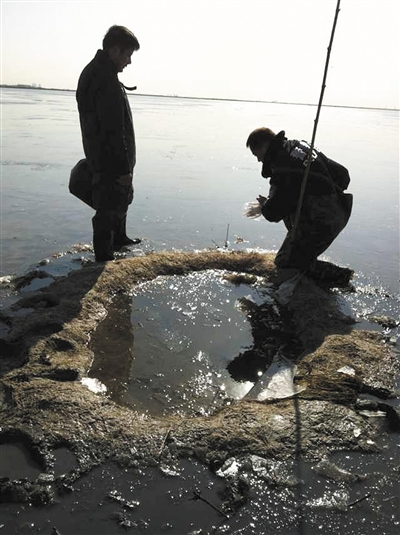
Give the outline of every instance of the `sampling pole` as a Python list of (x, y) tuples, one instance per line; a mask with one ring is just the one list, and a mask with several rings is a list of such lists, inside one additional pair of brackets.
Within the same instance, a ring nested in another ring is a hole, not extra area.
[(340, 0), (338, 0), (329, 44), (327, 51), (327, 56), (325, 66), (323, 79), (316, 117), (314, 121), (314, 125), (311, 143), (306, 163), (306, 168), (304, 173), (296, 211), (295, 218), (292, 230), (290, 234), (289, 253), (290, 254), (292, 244), (294, 240), (298, 225), (306, 187), (312, 160), (312, 156), (316, 135), (320, 112), (322, 104), (326, 83), (327, 74), (331, 50), (336, 27), (336, 25), (340, 9)]

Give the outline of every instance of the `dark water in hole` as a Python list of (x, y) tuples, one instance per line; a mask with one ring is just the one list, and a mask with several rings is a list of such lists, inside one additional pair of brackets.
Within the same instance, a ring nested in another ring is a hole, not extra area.
[(224, 272), (211, 270), (186, 276), (161, 277), (136, 287), (132, 297), (117, 298), (107, 316), (93, 336), (91, 346), (95, 356), (89, 375), (105, 385), (111, 398), (120, 403), (128, 405), (139, 411), (155, 415), (170, 412), (186, 414), (210, 412), (221, 397), (242, 398), (254, 384), (250, 382), (236, 382), (228, 373), (226, 367), (241, 352), (252, 346), (253, 340), (249, 322), (239, 303), (243, 298), (258, 302), (269, 300), (273, 303), (268, 287), (242, 285), (236, 286), (224, 278)]
[(41, 467), (32, 458), (28, 449), (21, 443), (14, 443), (10, 444), (0, 444), (0, 478), (4, 478), (17, 479), (26, 477), (30, 480), (34, 480), (41, 472)]
[[(4, 443), (0, 445), (0, 478), (6, 478), (13, 480), (26, 478), (30, 481), (34, 481), (43, 472), (42, 468), (39, 464), (33, 457), (29, 449), (22, 442), (11, 442), (9, 443)], [(77, 462), (75, 456), (70, 450), (65, 447), (61, 447), (53, 450), (54, 464), (54, 472), (55, 476), (59, 476), (68, 472), (77, 467)]]

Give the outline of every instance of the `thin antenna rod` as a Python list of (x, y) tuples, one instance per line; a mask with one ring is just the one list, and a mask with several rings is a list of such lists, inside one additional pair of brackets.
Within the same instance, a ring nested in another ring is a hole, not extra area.
[(229, 229), (229, 225), (230, 226), (228, 222), (227, 227), (226, 237), (225, 244), (225, 248), (229, 247), (228, 246)]
[(316, 135), (320, 112), (322, 104), (326, 83), (327, 74), (331, 50), (335, 32), (338, 17), (340, 9), (340, 0), (338, 0), (329, 45), (327, 51), (327, 55), (323, 79), (316, 117), (315, 119), (311, 143), (307, 159), (306, 167), (302, 182), (295, 218), (292, 230), (290, 234), (290, 242), (289, 255), (295, 237), (298, 225), (306, 187), (312, 160), (312, 156)]

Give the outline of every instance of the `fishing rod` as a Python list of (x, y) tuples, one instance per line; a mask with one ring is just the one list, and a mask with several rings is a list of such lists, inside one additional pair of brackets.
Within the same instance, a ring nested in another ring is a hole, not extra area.
[(304, 173), (300, 191), (299, 198), (292, 230), (289, 236), (289, 254), (290, 256), (291, 249), (297, 230), (306, 187), (312, 161), (312, 157), (321, 107), (326, 86), (326, 81), (329, 62), (337, 21), (340, 9), (340, 0), (338, 0), (337, 3), (335, 14), (329, 45), (327, 51), (327, 55), (324, 72), (323, 79), (316, 117), (314, 121), (314, 125), (310, 147), (306, 162), (306, 168)]

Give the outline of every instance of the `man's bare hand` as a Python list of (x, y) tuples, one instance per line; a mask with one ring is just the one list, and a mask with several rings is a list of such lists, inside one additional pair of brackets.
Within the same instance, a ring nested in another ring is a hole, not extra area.
[(120, 185), (127, 186), (131, 185), (132, 181), (132, 174), (129, 173), (129, 174), (122, 175), (117, 178), (117, 181)]

